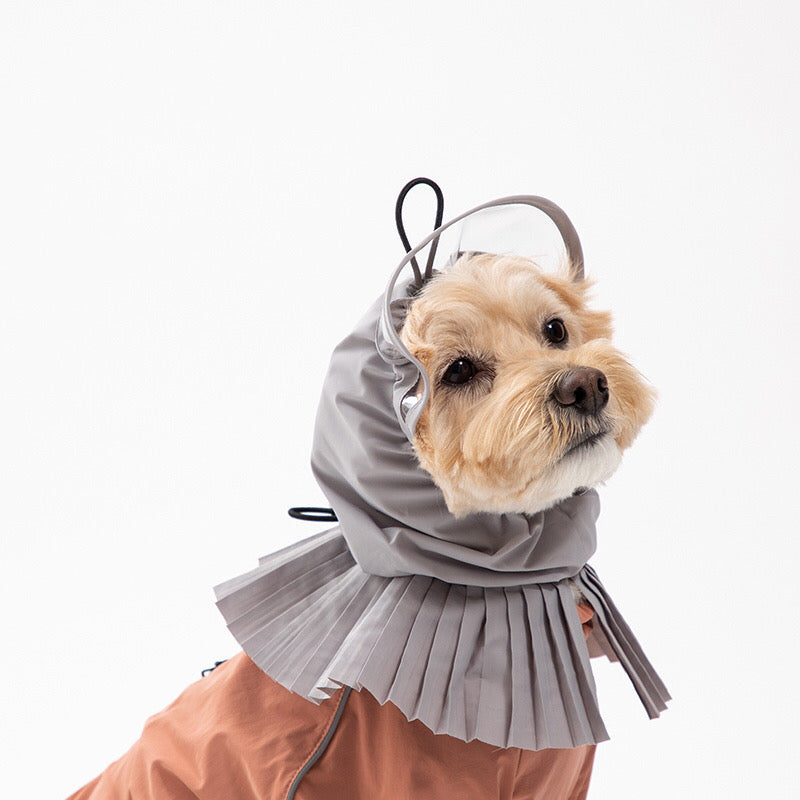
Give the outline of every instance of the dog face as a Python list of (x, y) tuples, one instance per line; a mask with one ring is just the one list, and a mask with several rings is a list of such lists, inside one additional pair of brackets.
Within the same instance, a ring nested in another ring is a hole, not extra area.
[(411, 305), (400, 336), (411, 353), (424, 365), (431, 380), (431, 397), (417, 424), (413, 445), (420, 463), (444, 494), (449, 510), (457, 516), (477, 511), (531, 513), (548, 508), (580, 488), (592, 488), (610, 477), (652, 411), (655, 393), (642, 376), (611, 343), (611, 314), (586, 308), (589, 281), (544, 273), (522, 256), (463, 255), (450, 269), (434, 276)]

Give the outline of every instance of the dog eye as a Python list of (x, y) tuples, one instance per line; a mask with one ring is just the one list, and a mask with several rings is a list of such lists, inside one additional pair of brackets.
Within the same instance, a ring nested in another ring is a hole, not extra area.
[(441, 378), (442, 382), (452, 385), (462, 385), (467, 383), (473, 379), (477, 373), (477, 369), (473, 363), (468, 359), (464, 358), (459, 358), (448, 366)]
[(545, 338), (550, 342), (554, 344), (562, 344), (566, 342), (568, 335), (564, 322), (559, 318), (555, 318), (546, 322), (543, 327), (543, 333)]

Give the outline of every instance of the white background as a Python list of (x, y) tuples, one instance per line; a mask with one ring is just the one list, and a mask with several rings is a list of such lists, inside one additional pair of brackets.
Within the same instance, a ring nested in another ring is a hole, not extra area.
[[(511, 193), (544, 194), (567, 210), (583, 238), (588, 273), (598, 278), (597, 305), (614, 309), (618, 342), (661, 391), (657, 414), (604, 491), (596, 568), (676, 698), (662, 719), (649, 722), (619, 667), (596, 662), (602, 708), (613, 739), (599, 748), (591, 798), (797, 798), (798, 641), (796, 615), (798, 400), (798, 14), (795, 2), (593, 3), (139, 2), (19, 2), (0, 5), (0, 344), (2, 644), (2, 793), (9, 797), (65, 797), (125, 752), (145, 723), (209, 665), (238, 651), (215, 607), (211, 586), (255, 566), (257, 557), (320, 529), (285, 516), (289, 505), (325, 504), (307, 465), (319, 386), (332, 349), (378, 293), (403, 253), (393, 227), (393, 200), (406, 179), (429, 174), (445, 188), (447, 218), (485, 200)], [(428, 231), (428, 206), (411, 238)]]

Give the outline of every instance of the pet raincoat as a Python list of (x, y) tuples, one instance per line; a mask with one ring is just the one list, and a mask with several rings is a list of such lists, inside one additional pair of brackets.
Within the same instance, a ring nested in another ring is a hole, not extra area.
[[(475, 513), (457, 519), (448, 511), (443, 495), (417, 461), (411, 445), (416, 422), (430, 395), (430, 377), (398, 337), (409, 304), (432, 272), (436, 248), (446, 231), (462, 220), (462, 234), (449, 259), (465, 251), (532, 253), (529, 244), (492, 243), (492, 235), (521, 227), (513, 215), (544, 212), (560, 233), (576, 280), (583, 276), (583, 258), (577, 233), (563, 211), (542, 197), (514, 196), (483, 204), (441, 226), (441, 201), (435, 231), (405, 255), (382, 294), (333, 353), (318, 407), (311, 457), (312, 470), (334, 513), (337, 525), (261, 559), (255, 570), (216, 586), (217, 605), (243, 652), (185, 691), (172, 706), (150, 720), (134, 748), (73, 798), (217, 798), (584, 797), (595, 744), (608, 738), (599, 710), (589, 657), (604, 655), (623, 666), (651, 719), (665, 709), (669, 695), (589, 563), (596, 547), (597, 492), (583, 489), (550, 509), (532, 514)], [(481, 225), (463, 226), (468, 219), (489, 221), (494, 232), (480, 240)], [(423, 276), (415, 256), (430, 244), (429, 259)], [(577, 607), (570, 581), (582, 591), (585, 601)], [(402, 238), (401, 201), (417, 180), (403, 189), (397, 211)], [(409, 263), (415, 275), (399, 279)]]

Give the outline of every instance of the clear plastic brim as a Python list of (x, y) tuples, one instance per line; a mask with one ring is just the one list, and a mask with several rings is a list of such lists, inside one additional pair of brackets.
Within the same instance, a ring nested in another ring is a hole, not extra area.
[[(432, 268), (437, 271), (444, 270), (455, 261), (461, 253), (471, 252), (518, 255), (530, 259), (545, 271), (552, 272), (563, 268), (567, 263), (567, 251), (560, 233), (554, 222), (540, 210), (530, 205), (514, 204), (487, 208), (476, 212), (441, 233)], [(430, 244), (415, 256), (421, 273), (425, 272), (430, 250)], [(413, 275), (410, 265), (405, 274), (409, 278)]]
[(450, 246), (450, 257), (465, 252), (483, 252), (497, 254), (513, 254), (528, 258), (547, 271), (556, 270), (566, 264), (567, 252), (561, 236), (554, 222), (538, 209), (527, 205), (507, 205), (488, 208), (467, 217), (457, 226), (455, 247)]

